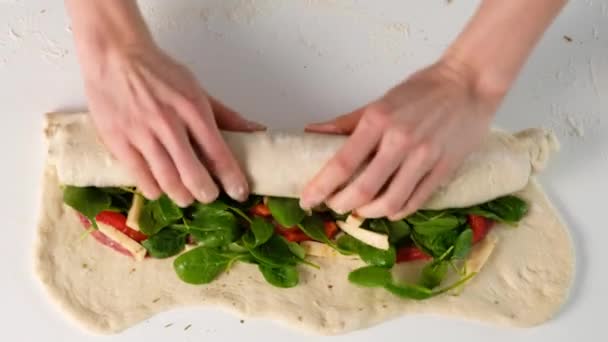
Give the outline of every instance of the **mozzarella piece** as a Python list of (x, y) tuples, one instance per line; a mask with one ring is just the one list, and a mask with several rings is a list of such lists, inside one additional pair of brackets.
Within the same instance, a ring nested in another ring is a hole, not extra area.
[(473, 247), (468, 258), (465, 263), (467, 274), (470, 274), (475, 272), (479, 272), (488, 260), (496, 245), (498, 240), (494, 235), (488, 235), (474, 246)]
[(305, 251), (307, 255), (321, 257), (336, 257), (340, 255), (335, 249), (323, 243), (318, 242), (314, 241), (303, 241), (299, 243)]
[(118, 230), (112, 226), (101, 222), (97, 222), (98, 227), (100, 232), (107, 236), (109, 238), (119, 244), (124, 248), (130, 252), (136, 261), (141, 261), (145, 258), (147, 251), (144, 247), (137, 242)]
[(360, 227), (363, 223), (364, 219), (357, 217), (353, 215), (349, 215), (345, 221), (338, 221), (336, 222), (340, 229), (362, 242), (379, 249), (385, 250), (389, 250), (389, 239), (387, 235), (368, 230)]
[(138, 194), (134, 194), (133, 198), (133, 202), (131, 207), (128, 213), (127, 218), (126, 225), (130, 228), (134, 230), (140, 231), (138, 222), (144, 205), (144, 197)]

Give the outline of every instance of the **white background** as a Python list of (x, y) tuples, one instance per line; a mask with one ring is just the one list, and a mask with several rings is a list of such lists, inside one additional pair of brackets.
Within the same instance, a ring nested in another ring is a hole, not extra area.
[[(141, 1), (147, 18), (160, 44), (177, 58), (192, 68), (210, 92), (253, 119), (282, 129), (346, 112), (376, 97), (417, 68), (432, 62), (458, 33), (477, 5), (477, 1), (411, 0), (359, 1), (355, 0), (161, 1)], [(571, 298), (554, 320), (530, 330), (503, 330), (472, 323), (429, 317), (406, 317), (374, 328), (333, 339), (339, 341), (389, 340), (458, 341), (484, 340), (499, 341), (563, 341), (586, 338), (592, 341), (606, 340), (607, 277), (608, 155), (608, 0), (572, 0), (544, 37), (497, 115), (497, 124), (512, 130), (539, 125), (555, 129), (564, 148), (540, 178), (571, 228), (577, 255), (577, 275)], [(100, 338), (86, 335), (51, 306), (32, 272), (32, 251), (38, 213), (40, 182), (44, 152), (41, 114), (52, 110), (82, 108), (86, 105), (68, 21), (61, 1), (4, 1), (0, 1), (0, 132), (2, 234), (0, 253), (0, 339), (6, 341), (133, 341), (198, 341), (208, 339), (311, 340), (267, 321), (248, 320), (241, 325), (239, 318), (211, 309), (179, 311), (159, 315), (116, 337)], [(564, 34), (573, 39), (567, 43)]]

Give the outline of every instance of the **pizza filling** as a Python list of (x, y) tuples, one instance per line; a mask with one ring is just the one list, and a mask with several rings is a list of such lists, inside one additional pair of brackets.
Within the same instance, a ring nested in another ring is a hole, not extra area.
[[(504, 196), (477, 206), (439, 210), (421, 210), (399, 221), (384, 219), (364, 219), (352, 214), (340, 215), (326, 208), (318, 208), (309, 212), (302, 210), (297, 199), (251, 195), (244, 203), (237, 202), (224, 195), (210, 204), (195, 203), (182, 209), (166, 196), (152, 201), (144, 199), (135, 188), (106, 188), (65, 186), (64, 191), (64, 202), (77, 211), (83, 225), (97, 241), (136, 260), (174, 257), (173, 267), (180, 279), (191, 284), (208, 284), (238, 261), (256, 264), (266, 281), (276, 287), (287, 288), (296, 286), (299, 281), (298, 265), (319, 268), (310, 257), (327, 257), (346, 255), (360, 258), (367, 265), (349, 273), (349, 281), (359, 286), (384, 288), (399, 297), (414, 299), (425, 299), (446, 292), (467, 282), (482, 266), (477, 263), (474, 270), (467, 270), (474, 245), (485, 239), (488, 232), (496, 222), (515, 226), (528, 212), (527, 202), (515, 196)], [(406, 283), (394, 280), (390, 270), (398, 263), (410, 262), (420, 260), (426, 262), (416, 283)], [(459, 279), (451, 284), (443, 284), (449, 272), (457, 274)], [(487, 259), (491, 250), (486, 249), (482, 263)]]

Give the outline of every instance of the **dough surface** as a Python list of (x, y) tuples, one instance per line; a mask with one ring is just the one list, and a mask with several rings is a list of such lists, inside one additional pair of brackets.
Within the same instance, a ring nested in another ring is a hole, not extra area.
[[(550, 155), (559, 148), (555, 137), (548, 131), (534, 128), (519, 132), (514, 135), (495, 130), (487, 138), (482, 147), (468, 158), (445, 186), (439, 189), (423, 207), (430, 209), (440, 209), (450, 207), (464, 207), (484, 202), (522, 189), (528, 182), (531, 176), (543, 170)], [(253, 194), (287, 197), (298, 197), (306, 184), (342, 145), (347, 137), (341, 136), (303, 133), (267, 132), (251, 133), (223, 132), (226, 141), (248, 176)], [(48, 137), (50, 162), (55, 166), (61, 183), (80, 186), (134, 186), (134, 179), (112, 156), (99, 139), (87, 113), (73, 114), (55, 113), (49, 115), (46, 133)]]
[[(238, 262), (228, 274), (224, 274), (207, 286), (190, 286), (178, 279), (172, 267), (173, 258), (165, 260), (149, 259), (142, 262), (136, 262), (100, 244), (92, 238), (82, 239), (83, 229), (73, 210), (62, 204), (62, 196), (55, 172), (49, 166), (45, 176), (42, 213), (36, 259), (37, 273), (50, 294), (70, 316), (89, 330), (100, 333), (117, 333), (156, 314), (173, 308), (208, 305), (217, 306), (244, 317), (271, 319), (290, 326), (321, 334), (338, 334), (369, 327), (404, 314), (434, 314), (501, 325), (525, 327), (540, 324), (551, 318), (559, 309), (567, 296), (573, 274), (573, 250), (567, 230), (535, 181), (530, 182), (519, 194), (532, 203), (530, 213), (516, 229), (500, 226), (494, 227), (488, 237), (497, 236), (499, 242), (479, 274), (467, 285), (459, 296), (444, 295), (424, 301), (402, 300), (382, 290), (358, 288), (347, 281), (348, 272), (362, 265), (361, 261), (344, 257), (326, 258), (311, 257), (312, 261), (322, 267), (319, 271), (306, 266), (300, 268), (301, 285), (290, 289), (279, 289), (267, 284), (255, 266)], [(419, 266), (414, 264), (396, 266), (396, 273), (406, 274)]]
[[(512, 135), (500, 133), (484, 147), (493, 152), (494, 158), (480, 151), (456, 179), (463, 183), (457, 186), (469, 193), (464, 200), (445, 189), (434, 204), (440, 207), (497, 197), (503, 192), (517, 194), (529, 202), (530, 210), (517, 229), (496, 225), (488, 237), (498, 241), (480, 273), (472, 279), (458, 296), (446, 294), (424, 301), (402, 300), (383, 290), (359, 288), (349, 283), (346, 277), (350, 271), (362, 265), (361, 261), (343, 257), (310, 258), (322, 268), (300, 267), (300, 285), (290, 289), (279, 289), (267, 284), (255, 266), (239, 263), (211, 284), (200, 286), (187, 285), (177, 278), (172, 266), (173, 258), (162, 260), (152, 259), (136, 262), (100, 244), (92, 238), (82, 239), (83, 229), (74, 211), (62, 203), (61, 183), (104, 186), (131, 185), (131, 178), (98, 144), (83, 115), (49, 120), (49, 157), (45, 171), (36, 258), (37, 273), (50, 295), (71, 317), (91, 331), (102, 333), (117, 333), (160, 312), (179, 307), (213, 305), (245, 317), (266, 318), (294, 327), (321, 334), (338, 334), (369, 327), (399, 316), (409, 314), (434, 314), (500, 325), (526, 327), (543, 323), (555, 315), (567, 297), (574, 273), (574, 253), (568, 230), (532, 175), (542, 168), (555, 144), (543, 130), (531, 130)], [(270, 167), (280, 173), (280, 182), (257, 173), (269, 170), (257, 165), (256, 151), (250, 151), (242, 137), (231, 144), (238, 152), (258, 192), (277, 190), (276, 195), (295, 195), (303, 183), (301, 177), (294, 177), (289, 171), (298, 172), (301, 159), (306, 157), (312, 165), (331, 155), (340, 144), (340, 138), (332, 138), (333, 143), (312, 139), (323, 147), (309, 147), (309, 153), (296, 153), (307, 148), (288, 141), (295, 137), (254, 139), (262, 146), (266, 143), (274, 150), (288, 146), (287, 155), (276, 154)], [(420, 266), (417, 262), (395, 266), (396, 277), (404, 277)], [(476, 172), (476, 183), (481, 179), (491, 189), (479, 188), (464, 182)], [(279, 190), (286, 181), (290, 185)]]

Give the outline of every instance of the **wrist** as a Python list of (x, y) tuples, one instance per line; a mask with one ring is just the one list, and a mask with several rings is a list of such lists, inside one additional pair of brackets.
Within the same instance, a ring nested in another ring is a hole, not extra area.
[(79, 0), (66, 0), (72, 19), (72, 25), (76, 46), (85, 75), (88, 76), (109, 60), (117, 56), (130, 54), (135, 51), (148, 49), (155, 46), (153, 39), (134, 1), (126, 0), (83, 1)]
[(442, 57), (439, 62), (452, 70), (460, 76), (468, 86), (475, 97), (491, 102), (500, 102), (505, 96), (513, 84), (514, 76), (512, 73), (506, 70), (501, 70), (500, 66), (496, 63), (489, 63), (486, 61), (479, 61), (476, 57), (468, 55), (467, 51), (460, 51), (455, 48), (450, 48)]
[(469, 90), (472, 96), (482, 102), (495, 106), (505, 97), (512, 84), (512, 79), (506, 77), (497, 69), (493, 63), (474, 63), (472, 58), (468, 58), (465, 54), (460, 54), (450, 50), (436, 63), (443, 69), (453, 77), (458, 79), (458, 82)]

